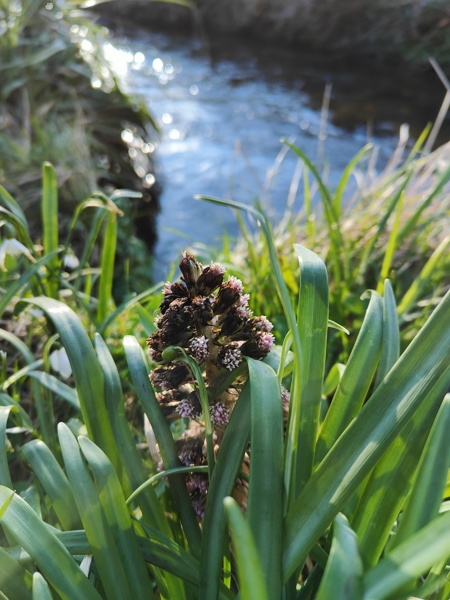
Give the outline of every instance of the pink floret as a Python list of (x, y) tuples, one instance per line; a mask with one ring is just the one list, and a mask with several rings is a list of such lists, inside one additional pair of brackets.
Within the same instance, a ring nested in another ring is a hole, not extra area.
[(229, 288), (231, 289), (235, 292), (241, 294), (243, 291), (243, 286), (241, 280), (240, 280), (234, 276), (230, 276), (227, 283)]

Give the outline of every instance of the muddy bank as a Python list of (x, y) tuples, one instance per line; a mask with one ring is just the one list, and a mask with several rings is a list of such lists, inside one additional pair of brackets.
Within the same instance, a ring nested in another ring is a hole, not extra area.
[(328, 51), (342, 58), (356, 54), (374, 57), (381, 60), (404, 58), (419, 65), (427, 63), (428, 56), (432, 55), (443, 64), (450, 64), (450, 6), (441, 0), (409, 1), (388, 0), (384, 3), (368, 0), (195, 0), (191, 7), (144, 0), (113, 0), (95, 7), (104, 15), (122, 22), (137, 23), (142, 27), (174, 27), (184, 30), (191, 30), (204, 35), (219, 32), (245, 33), (260, 38), (287, 44), (307, 46), (315, 50)]

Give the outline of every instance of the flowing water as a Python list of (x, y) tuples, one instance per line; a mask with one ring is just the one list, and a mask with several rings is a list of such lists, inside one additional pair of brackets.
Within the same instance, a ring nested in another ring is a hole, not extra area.
[(288, 201), (301, 208), (301, 185), (297, 191), (292, 183), (297, 161), (290, 150), (284, 157), (280, 138), (289, 138), (322, 168), (329, 183), (335, 184), (349, 160), (369, 141), (379, 146), (378, 168), (385, 164), (396, 145), (401, 124), (409, 122), (411, 138), (417, 137), (426, 123), (435, 119), (445, 91), (433, 77), (411, 77), (393, 67), (374, 68), (364, 64), (350, 66), (304, 51), (291, 51), (224, 37), (206, 43), (173, 34), (135, 33), (127, 37), (117, 58), (117, 67), (129, 89), (143, 96), (162, 131), (161, 141), (154, 144), (158, 180), (162, 182), (161, 209), (158, 219), (158, 238), (155, 254), (155, 279), (165, 276), (171, 263), (188, 244), (199, 243), (214, 247), (226, 231), (232, 236), (238, 235), (236, 219), (231, 210), (195, 200), (193, 195), (200, 194), (231, 198), (248, 203), (260, 198), (275, 218), (282, 213)]

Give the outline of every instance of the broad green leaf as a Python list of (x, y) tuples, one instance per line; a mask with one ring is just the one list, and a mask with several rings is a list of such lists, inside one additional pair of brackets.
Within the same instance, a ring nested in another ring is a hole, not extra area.
[(395, 547), (400, 544), (422, 528), (438, 515), (446, 484), (446, 480), (450, 465), (450, 446), (449, 441), (450, 419), (450, 394), (446, 394), (430, 433), (422, 455), (412, 489), (401, 516), (391, 548)]
[(101, 257), (101, 273), (99, 283), (99, 301), (97, 309), (97, 319), (100, 324), (105, 319), (109, 309), (113, 302), (112, 297), (112, 289), (117, 237), (117, 214), (112, 212), (108, 214), (108, 219), (104, 236)]
[(241, 600), (269, 600), (270, 597), (264, 582), (265, 578), (263, 569), (258, 554), (253, 536), (250, 528), (238, 505), (231, 497), (224, 498), (224, 504), (229, 523), (233, 545), (237, 566)]
[[(62, 600), (101, 600), (101, 597), (81, 571), (76, 562), (56, 536), (52, 533), (28, 504), (18, 496), (14, 495), (6, 511), (1, 517), (0, 521), (14, 536), (37, 565), (41, 573), (57, 592)], [(6, 502), (12, 491), (0, 485), (0, 503)]]
[[(150, 383), (142, 349), (134, 336), (124, 336), (124, 347), (129, 370), (140, 402), (148, 418), (157, 439), (165, 469), (176, 468), (180, 465), (173, 438), (168, 424), (162, 412), (152, 387)], [(197, 558), (200, 554), (201, 532), (187, 491), (183, 475), (173, 475), (170, 482), (171, 490), (176, 503), (184, 530), (192, 552)]]
[(345, 516), (339, 513), (334, 520), (333, 533), (333, 538), (329, 558), (315, 600), (360, 600), (362, 596), (362, 583), (363, 567), (361, 558), (358, 551), (358, 541), (355, 532), (351, 529)]
[(23, 300), (39, 307), (53, 323), (59, 333), (62, 343), (66, 350), (72, 370), (83, 416), (89, 435), (106, 453), (114, 465), (120, 465), (117, 447), (111, 431), (105, 402), (103, 372), (90, 340), (81, 322), (73, 310), (61, 302), (46, 297), (35, 297), (37, 298)]
[(295, 243), (294, 248), (300, 264), (300, 289), (297, 313), (297, 323), (301, 345), (302, 376), (297, 397), (291, 395), (290, 417), (287, 436), (285, 477), (287, 490), (290, 480), (292, 483), (290, 489), (292, 498), (298, 495), (312, 473), (319, 422), (325, 366), (326, 345), (328, 326), (328, 278), (325, 264), (316, 254)]
[(39, 572), (34, 572), (32, 580), (33, 584), (32, 593), (32, 600), (53, 600), (53, 598), (49, 587), (45, 580)]
[(108, 600), (121, 600), (132, 597), (125, 572), (125, 568), (118, 550), (111, 527), (108, 523), (98, 495), (81, 453), (79, 446), (73, 435), (65, 424), (60, 423), (57, 428), (66, 470), (84, 528), (94, 556), (96, 565)]
[[(45, 162), (42, 168), (43, 181), (41, 210), (42, 208), (42, 224), (43, 250), (45, 255), (53, 253), (58, 249), (58, 188), (55, 170), (51, 163)], [(57, 271), (59, 266), (59, 262), (56, 254), (48, 264), (49, 273), (46, 287), (47, 295), (56, 299), (58, 294), (58, 290)]]
[(383, 306), (383, 333), (380, 359), (375, 380), (375, 388), (378, 386), (398, 359), (400, 352), (400, 336), (395, 299), (390, 281), (387, 278), (384, 283)]
[(248, 381), (244, 386), (233, 410), (222, 441), (220, 446), (212, 479), (209, 486), (203, 523), (203, 531), (202, 552), (200, 560), (200, 581), (199, 600), (211, 600), (216, 598), (221, 574), (224, 538), (226, 529), (226, 520), (223, 500), (232, 493), (244, 456), (250, 435), (250, 425), (251, 409), (250, 386)]
[(364, 321), (347, 364), (320, 431), (317, 444), (315, 461), (317, 465), (322, 460), (341, 434), (357, 414), (364, 402), (377, 367), (381, 348), (383, 329), (383, 303), (381, 298), (376, 292), (372, 292)]
[(77, 529), (81, 526), (80, 518), (70, 484), (56, 459), (44, 442), (40, 440), (34, 440), (22, 446), (21, 451), (25, 459), (39, 480), (47, 495), (64, 530)]
[(285, 580), (301, 566), (311, 548), (349, 498), (356, 490), (408, 421), (415, 414), (422, 402), (442, 375), (447, 372), (447, 385), (450, 385), (450, 371), (448, 367), (448, 358), (450, 351), (450, 337), (448, 333), (448, 324), (450, 317), (450, 291), (437, 307), (419, 333), (391, 370), (366, 404), (338, 440), (314, 473), (286, 517), (284, 531), (284, 552), (283, 563)]
[(7, 598), (7, 600), (32, 600), (31, 587), (32, 589), (32, 575), (16, 560), (12, 557), (2, 548), (0, 548), (0, 590)]
[(28, 376), (37, 380), (44, 386), (71, 404), (75, 409), (80, 410), (80, 404), (77, 392), (66, 384), (62, 382), (52, 375), (42, 371), (33, 371), (28, 372)]
[(445, 372), (424, 399), (416, 412), (410, 419), (376, 466), (363, 490), (351, 523), (357, 534), (360, 544), (360, 552), (366, 567), (371, 567), (377, 563), (389, 538), (392, 527), (400, 511), (411, 488), (412, 481), (424, 446), (448, 384), (447, 374)]
[(251, 462), (247, 516), (263, 571), (269, 598), (275, 600), (280, 599), (281, 589), (281, 565), (283, 500), (283, 418), (280, 388), (276, 374), (271, 367), (259, 361), (248, 358), (251, 404)]
[(111, 529), (128, 582), (132, 598), (136, 600), (148, 600), (154, 597), (147, 571), (140, 551), (137, 539), (119, 480), (112, 465), (103, 451), (87, 438), (81, 436), (79, 440), (80, 448), (92, 471), (95, 483), (108, 525)]
[[(377, 565), (364, 574), (364, 591), (363, 600), (383, 600), (391, 597), (396, 593), (413, 584), (414, 580), (427, 573), (432, 566), (450, 556), (450, 513), (448, 512), (437, 518), (385, 556)], [(406, 593), (401, 595), (406, 598)]]

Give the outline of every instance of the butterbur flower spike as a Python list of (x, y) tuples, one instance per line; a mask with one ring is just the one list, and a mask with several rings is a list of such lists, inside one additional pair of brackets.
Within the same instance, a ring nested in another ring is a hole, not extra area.
[[(265, 316), (253, 317), (249, 305), (250, 295), (245, 294), (242, 281), (233, 276), (226, 278), (225, 267), (216, 261), (204, 267), (191, 255), (184, 251), (180, 262), (181, 280), (164, 284), (160, 313), (155, 322), (157, 329), (147, 341), (151, 358), (157, 365), (149, 377), (157, 391), (157, 399), (165, 416), (169, 422), (182, 418), (189, 420), (188, 428), (176, 442), (178, 455), (183, 465), (206, 465), (205, 431), (200, 400), (198, 383), (181, 353), (165, 350), (172, 346), (180, 346), (198, 364), (209, 399), (209, 412), (212, 425), (215, 451), (219, 449), (222, 438), (247, 375), (242, 366), (245, 362), (244, 356), (259, 360), (268, 354), (274, 345), (274, 336), (270, 333), (273, 327)], [(193, 505), (200, 518), (203, 514), (208, 486), (207, 474), (187, 476), (186, 481)], [(223, 380), (229, 381), (229, 387), (223, 391)]]

